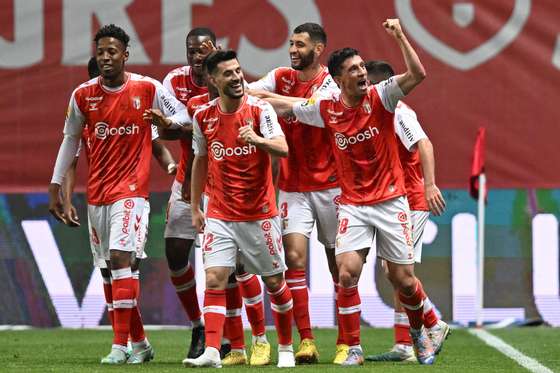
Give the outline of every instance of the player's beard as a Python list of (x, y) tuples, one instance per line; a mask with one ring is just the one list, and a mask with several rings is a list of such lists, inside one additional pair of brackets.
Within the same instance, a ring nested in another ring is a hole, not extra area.
[(292, 64), (292, 68), (296, 70), (303, 70), (309, 66), (312, 65), (315, 57), (315, 53), (312, 49), (308, 54), (304, 55), (299, 53), (300, 63), (297, 65)]
[(233, 88), (229, 85), (226, 86), (226, 89), (224, 89), (224, 94), (230, 98), (235, 99), (237, 99), (243, 97), (244, 93), (244, 87), (243, 82), (240, 82), (242, 88), (240, 93), (239, 93)]

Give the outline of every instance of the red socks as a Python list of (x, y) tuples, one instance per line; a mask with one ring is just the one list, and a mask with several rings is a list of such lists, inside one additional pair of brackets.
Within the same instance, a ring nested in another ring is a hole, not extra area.
[(256, 275), (246, 273), (235, 277), (238, 282), (240, 293), (245, 304), (245, 307), (248, 320), (251, 326), (253, 336), (261, 336), (265, 334), (265, 325), (264, 310), (261, 285)]
[(204, 311), (205, 331), (206, 347), (214, 347), (220, 351), (222, 334), (224, 327), (226, 311), (226, 290), (206, 290), (204, 300)]
[(285, 273), (286, 282), (292, 295), (293, 301), (293, 316), (300, 335), (300, 339), (313, 339), (310, 320), (308, 302), (309, 304), (309, 298), (306, 280), (305, 270), (296, 270), (288, 269)]
[(357, 285), (349, 288), (340, 287), (338, 291), (338, 301), (339, 321), (342, 325), (342, 328), (344, 332), (344, 339), (347, 345), (351, 347), (360, 345), (360, 325), (361, 303)]
[(338, 345), (345, 344), (344, 336), (344, 332), (341, 320), (340, 311), (339, 313), (338, 295), (340, 287), (339, 286), (333, 279), (334, 285), (335, 295), (334, 293), (335, 299), (336, 315), (337, 321), (338, 331), (336, 344)]
[(130, 329), (131, 314), (132, 310), (135, 306), (134, 291), (134, 286), (130, 267), (111, 271), (112, 279), (112, 289), (114, 316), (114, 335), (113, 344), (117, 345), (126, 346)]
[(283, 282), (279, 289), (273, 292), (267, 289), (271, 302), (272, 312), (278, 337), (278, 341), (279, 345), (292, 345), (292, 330), (293, 308), (293, 300), (289, 289), (285, 282)]
[(140, 289), (139, 272), (135, 270), (132, 274), (134, 293), (135, 306), (131, 309), (130, 332), (130, 338), (133, 343), (141, 342), (145, 340), (145, 334), (142, 320), (138, 304), (140, 293)]
[(180, 301), (188, 316), (189, 320), (194, 321), (201, 319), (201, 313), (196, 292), (196, 285), (194, 272), (189, 263), (186, 267), (176, 271), (171, 271), (171, 280), (175, 288)]
[(421, 282), (417, 280), (415, 292), (411, 295), (407, 296), (401, 292), (399, 292), (399, 299), (407, 314), (411, 328), (419, 330), (423, 326), (424, 322), (423, 304), (423, 300), (426, 296), (423, 290)]
[(230, 342), (232, 349), (241, 350), (245, 348), (243, 326), (241, 315), (242, 300), (238, 285), (237, 283), (228, 283), (228, 287), (226, 290), (226, 315), (224, 329), (224, 338), (227, 338)]

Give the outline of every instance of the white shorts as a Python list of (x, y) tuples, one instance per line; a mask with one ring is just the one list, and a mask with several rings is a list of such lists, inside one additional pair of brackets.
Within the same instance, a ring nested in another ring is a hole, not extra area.
[(194, 240), (196, 236), (196, 230), (192, 223), (192, 216), (191, 205), (183, 200), (181, 192), (182, 190), (182, 184), (175, 180), (174, 180), (168, 205), (166, 219), (166, 224), (164, 234), (164, 238), (178, 238), (188, 240)]
[(233, 222), (210, 218), (206, 222), (202, 247), (204, 268), (217, 267), (228, 267), (235, 268), (238, 254), (241, 262), (247, 272), (263, 276), (271, 276), (286, 271), (279, 220), (278, 216), (272, 218), (248, 222)]
[(292, 233), (299, 233), (309, 238), (313, 229), (315, 222), (317, 223), (318, 239), (326, 248), (334, 249), (336, 238), (338, 206), (341, 192), (339, 187), (325, 190), (308, 192), (287, 192), (280, 190), (278, 198), (278, 204), (282, 221), (282, 235), (286, 235)]
[(94, 265), (100, 268), (107, 268), (106, 262), (110, 259), (110, 250), (119, 250), (132, 252), (136, 258), (143, 259), (147, 257), (144, 249), (147, 241), (149, 220), (150, 206), (147, 200), (143, 198), (136, 197), (120, 200), (110, 205), (104, 205), (100, 206), (92, 205), (88, 205), (88, 225), (90, 240), (90, 245), (93, 257)]
[(398, 197), (375, 205), (359, 206), (340, 204), (339, 209), (339, 226), (336, 241), (335, 254), (338, 255), (347, 252), (370, 248), (377, 234), (377, 256), (390, 262), (400, 264), (411, 264), (415, 262), (409, 207), (406, 197)]
[(429, 211), (417, 211), (413, 210), (411, 213), (411, 218), (412, 232), (414, 244), (414, 248), (415, 260), (416, 263), (421, 263), (422, 249), (423, 237), (424, 229), (428, 220), (430, 213)]

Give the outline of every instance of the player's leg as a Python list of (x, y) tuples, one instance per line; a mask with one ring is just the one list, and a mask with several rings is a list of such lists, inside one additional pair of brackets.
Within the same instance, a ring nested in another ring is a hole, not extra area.
[(196, 286), (194, 270), (189, 262), (190, 253), (196, 234), (191, 219), (191, 205), (182, 200), (181, 193), (181, 186), (178, 182), (174, 181), (168, 206), (166, 224), (164, 233), (165, 241), (165, 251), (171, 279), (181, 304), (192, 324), (191, 341), (186, 357), (192, 358), (200, 356), (204, 349), (204, 325), (196, 291)]
[(309, 298), (306, 275), (307, 255), (309, 240), (315, 221), (313, 210), (309, 197), (309, 193), (292, 193), (280, 191), (279, 196), (279, 203), (282, 221), (282, 238), (285, 251), (285, 258), (288, 269), (285, 274), (286, 282), (292, 294), (293, 300), (293, 315), (300, 337), (300, 345), (295, 355), (297, 363), (317, 363), (319, 355), (314, 342), (314, 338), (311, 329), (311, 323), (309, 313)]
[(182, 361), (185, 366), (194, 367), (206, 366), (211, 367), (221, 367), (220, 350), (226, 314), (226, 289), (229, 276), (233, 271), (235, 267), (237, 252), (237, 247), (234, 239), (236, 232), (233, 226), (238, 223), (228, 222), (216, 219), (207, 219), (202, 245), (206, 282), (206, 287), (204, 299), (205, 343), (206, 347), (203, 354), (196, 358), (187, 358)]
[(248, 320), (250, 324), (252, 333), (252, 342), (250, 360), (250, 365), (259, 366), (270, 364), (271, 359), (271, 347), (267, 339), (265, 332), (264, 306), (263, 301), (262, 288), (259, 280), (257, 276), (246, 272), (242, 264), (238, 263), (236, 270), (236, 278), (239, 285), (240, 292), (244, 302)]
[[(435, 307), (429, 298), (427, 296), (424, 300), (424, 325), (431, 340), (436, 354), (437, 354), (441, 351), (444, 342), (450, 333), (450, 328), (444, 321), (440, 320), (435, 311)], [(422, 253), (422, 245), (424, 230), (429, 217), (429, 211), (411, 211), (411, 219), (414, 243), (415, 263), (421, 263)]]
[(335, 246), (338, 223), (338, 209), (341, 191), (338, 187), (326, 190), (313, 192), (309, 193), (314, 213), (316, 217), (318, 240), (324, 245), (329, 269), (333, 280), (335, 301), (338, 329), (335, 357), (332, 363), (340, 365), (346, 360), (348, 353), (348, 345), (345, 344), (343, 334), (344, 336), (342, 325), (338, 311), (337, 296), (339, 286), (338, 269), (336, 265)]
[(346, 366), (363, 365), (363, 353), (360, 343), (360, 325), (361, 303), (358, 288), (358, 283), (365, 260), (373, 241), (375, 231), (373, 227), (364, 220), (363, 212), (364, 208), (360, 206), (340, 205), (338, 230), (335, 249), (338, 272), (339, 286), (337, 297), (338, 310), (344, 334), (345, 343), (349, 346), (348, 355), (342, 365)]
[(386, 260), (389, 274), (389, 279), (395, 288), (398, 289), (399, 299), (408, 317), (413, 344), (417, 359), (422, 364), (433, 364), (435, 357), (433, 347), (424, 327), (423, 301), (426, 296), (421, 283), (414, 275), (414, 248), (409, 209), (407, 200), (403, 196), (376, 205), (371, 208), (371, 218), (375, 223), (377, 231), (378, 256)]
[(151, 361), (154, 357), (154, 351), (146, 336), (141, 315), (139, 306), (140, 294), (140, 262), (147, 257), (145, 250), (145, 246), (148, 238), (148, 231), (150, 206), (148, 200), (146, 202), (141, 222), (136, 231), (136, 252), (133, 258), (131, 268), (134, 287), (134, 297), (135, 303), (131, 311), (130, 332), (130, 336), (132, 347), (132, 353), (127, 362), (130, 364), (139, 364)]
[(296, 365), (293, 353), (292, 339), (293, 303), (290, 289), (287, 285), (283, 275), (286, 268), (284, 261), (279, 217), (274, 217), (267, 219), (251, 222), (242, 223), (238, 225), (239, 230), (237, 235), (240, 249), (241, 260), (248, 272), (262, 275), (271, 303), (272, 313), (278, 337), (278, 367), (292, 367)]
[[(242, 300), (238, 284), (233, 272), (229, 277), (226, 292), (226, 315), (223, 334), (220, 351), (222, 360), (222, 365), (243, 365), (247, 363), (247, 358), (245, 350), (243, 326), (241, 315)], [(229, 347), (228, 351), (224, 351), (224, 347)]]

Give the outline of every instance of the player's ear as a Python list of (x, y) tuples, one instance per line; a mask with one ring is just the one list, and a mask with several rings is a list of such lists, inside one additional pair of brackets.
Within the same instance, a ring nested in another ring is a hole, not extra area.
[(314, 49), (317, 56), (319, 56), (324, 52), (325, 48), (325, 44), (324, 44), (320, 42), (315, 44)]
[(340, 89), (341, 85), (341, 81), (340, 76), (334, 76), (332, 77), (335, 82), (338, 86)]
[(129, 55), (129, 51), (127, 48), (124, 53), (124, 61), (126, 62), (128, 59)]

